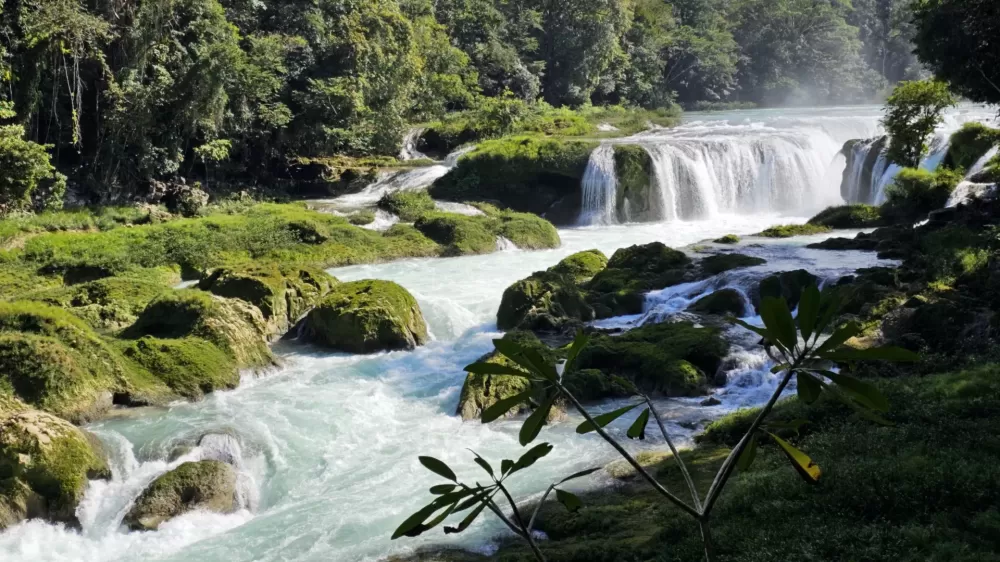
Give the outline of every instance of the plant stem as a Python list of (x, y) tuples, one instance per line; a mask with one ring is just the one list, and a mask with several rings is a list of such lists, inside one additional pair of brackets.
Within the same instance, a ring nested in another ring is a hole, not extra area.
[(523, 531), (506, 517), (492, 499), (488, 500), (487, 507), (489, 509), (509, 528), (518, 536), (524, 537)]
[(700, 498), (696, 487), (684, 461), (679, 454), (669, 435), (661, 418), (652, 402), (647, 396), (643, 396), (651, 413), (656, 420), (661, 432), (677, 463), (689, 488), (696, 512), (702, 510)]
[(736, 466), (736, 461), (749, 442), (751, 438), (769, 414), (785, 389), (799, 363), (797, 360), (786, 372), (781, 382), (767, 403), (758, 415), (746, 433), (724, 462), (709, 491), (702, 511), (705, 516), (709, 514)]
[(546, 490), (542, 496), (531, 517), (528, 524), (527, 529), (529, 533), (533, 530), (536, 519), (539, 512), (541, 508), (548, 496), (555, 487), (555, 484), (551, 484)]
[(714, 558), (713, 547), (711, 536), (709, 519), (706, 517), (699, 520), (699, 525), (703, 541), (705, 558), (705, 562), (712, 562)]
[(637, 472), (653, 486), (655, 490), (686, 513), (695, 518), (700, 518), (701, 514), (682, 500), (669, 491), (650, 474), (612, 437), (598, 424), (577, 399), (560, 383), (556, 383), (562, 393), (570, 399), (577, 411), (595, 428), (596, 432), (616, 450)]

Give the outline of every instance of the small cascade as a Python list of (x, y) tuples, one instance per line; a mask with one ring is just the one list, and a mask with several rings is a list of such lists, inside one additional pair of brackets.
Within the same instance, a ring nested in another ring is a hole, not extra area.
[(582, 207), (579, 225), (607, 225), (616, 223), (617, 181), (614, 158), (614, 147), (610, 144), (603, 144), (592, 152), (582, 183)]
[(949, 197), (946, 207), (954, 207), (960, 204), (968, 202), (970, 199), (984, 196), (995, 192), (997, 185), (990, 183), (985, 183), (976, 181), (976, 176), (982, 172), (986, 166), (1000, 151), (1000, 146), (994, 146), (975, 163), (969, 170), (964, 179), (955, 189)]
[(413, 128), (408, 131), (403, 140), (403, 144), (398, 159), (404, 161), (423, 159), (429, 158), (418, 150), (417, 146), (421, 137), (426, 129), (422, 128)]
[(498, 236), (496, 240), (496, 247), (497, 251), (504, 252), (515, 251), (519, 249), (512, 241), (507, 238), (503, 236)]
[(970, 179), (982, 172), (990, 161), (1000, 153), (1000, 144), (992, 148), (977, 161), (969, 170), (966, 177)]
[(486, 214), (474, 206), (468, 204), (462, 203), (443, 201), (435, 201), (435, 208), (440, 211), (471, 216), (482, 216)]
[(399, 222), (400, 218), (396, 215), (382, 209), (375, 209), (375, 220), (367, 225), (363, 225), (362, 228), (381, 232), (387, 230), (391, 227)]

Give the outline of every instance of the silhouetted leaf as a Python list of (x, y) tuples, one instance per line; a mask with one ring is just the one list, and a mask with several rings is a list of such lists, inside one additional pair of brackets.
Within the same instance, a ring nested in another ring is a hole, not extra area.
[(746, 329), (758, 334), (767, 341), (773, 341), (774, 337), (769, 330), (752, 325), (745, 321), (734, 317), (730, 317), (729, 321)]
[(421, 456), (417, 458), (421, 464), (429, 470), (445, 478), (454, 482), (457, 482), (456, 474), (443, 462), (435, 458), (427, 456)]
[(541, 458), (547, 455), (553, 450), (553, 446), (548, 443), (544, 443), (537, 445), (521, 456), (514, 464), (510, 472), (512, 474), (531, 466)]
[(577, 332), (577, 333), (573, 342), (569, 348), (567, 355), (566, 365), (566, 369), (570, 370), (573, 368), (575, 361), (579, 354), (589, 343), (590, 337), (581, 330)]
[(509, 459), (503, 459), (501, 462), (501, 474), (506, 475), (511, 469), (514, 465), (514, 461)]
[(492, 466), (483, 458), (477, 453), (473, 450), (469, 449), (475, 456), (474, 461), (485, 471), (492, 477), (494, 476), (494, 472)]
[[(639, 406), (639, 404), (635, 404), (593, 417), (598, 427), (602, 428), (631, 410)], [(583, 421), (576, 429), (577, 434), (585, 434), (595, 430), (597, 428), (588, 421)]]
[(817, 483), (822, 475), (820, 467), (816, 464), (804, 453), (776, 435), (768, 433), (782, 449), (798, 473), (809, 483)]
[(756, 434), (754, 434), (747, 445), (741, 453), (737, 461), (736, 470), (741, 472), (747, 470), (752, 464), (756, 456), (758, 443)]
[(430, 493), (437, 495), (445, 494), (453, 491), (457, 486), (453, 484), (443, 484), (441, 485), (436, 485), (430, 488)]
[(785, 429), (790, 430), (798, 434), (802, 426), (810, 423), (808, 420), (800, 419), (788, 421), (769, 421), (766, 423), (767, 427), (774, 429)]
[(574, 512), (580, 508), (583, 504), (580, 498), (574, 494), (561, 490), (557, 489), (556, 494), (557, 500), (570, 512)]
[(808, 373), (800, 371), (796, 373), (798, 397), (807, 404), (813, 404), (819, 397), (822, 391), (822, 385), (817, 379)]
[(524, 371), (508, 366), (496, 363), (482, 362), (478, 362), (466, 366), (464, 370), (469, 373), (475, 374), (492, 375), (506, 375), (523, 377), (527, 377), (530, 375)]
[(861, 332), (860, 326), (854, 322), (850, 322), (838, 329), (813, 352), (814, 356), (822, 357), (826, 354), (840, 347), (847, 341)]
[(784, 298), (765, 297), (762, 302), (760, 308), (760, 315), (769, 332), (778, 340), (771, 343), (780, 343), (786, 350), (793, 350), (797, 342), (797, 334), (794, 320), (789, 309), (787, 302)]
[(457, 527), (452, 527), (448, 526), (444, 527), (445, 534), (460, 533), (468, 528), (482, 512), (487, 507), (487, 502), (483, 501), (478, 507), (467, 515), (460, 523)]
[(600, 467), (596, 467), (575, 473), (567, 477), (560, 481), (557, 485), (562, 484), (571, 480), (587, 476), (602, 469)]
[(842, 390), (864, 406), (880, 412), (887, 412), (889, 409), (889, 402), (877, 387), (871, 384), (848, 375), (827, 371), (821, 373), (839, 386)]
[(542, 375), (535, 367), (533, 363), (523, 355), (528, 348), (527, 348), (513, 341), (504, 339), (495, 339), (493, 342), (496, 349), (498, 351), (509, 360), (512, 361), (538, 377), (542, 377)]
[(645, 440), (645, 431), (650, 415), (650, 411), (647, 407), (639, 415), (627, 431), (627, 438), (634, 439)]
[(797, 320), (804, 340), (808, 341), (812, 335), (820, 312), (821, 299), (821, 295), (819, 290), (815, 284), (810, 284), (803, 292), (799, 303)]
[(482, 423), (489, 423), (503, 416), (515, 407), (529, 400), (533, 391), (529, 389), (518, 394), (499, 400), (482, 411), (481, 418)]
[(522, 446), (525, 446), (532, 442), (538, 435), (543, 425), (545, 424), (557, 395), (553, 394), (539, 405), (524, 422), (519, 432), (519, 441)]

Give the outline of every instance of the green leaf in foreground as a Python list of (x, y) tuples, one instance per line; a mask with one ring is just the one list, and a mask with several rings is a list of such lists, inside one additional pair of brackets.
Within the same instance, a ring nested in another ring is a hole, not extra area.
[(557, 500), (570, 512), (574, 512), (584, 505), (579, 497), (572, 493), (557, 489), (556, 492)]
[(525, 446), (532, 442), (538, 435), (543, 425), (545, 424), (557, 395), (553, 394), (539, 405), (525, 421), (522, 426), (519, 432), (519, 441), (522, 446)]
[(772, 433), (768, 433), (782, 449), (793, 466), (803, 479), (810, 483), (817, 483), (822, 475), (822, 471), (818, 465), (814, 463), (810, 457), (786, 441), (777, 436)]
[(429, 470), (445, 478), (454, 482), (457, 482), (457, 478), (454, 472), (443, 462), (435, 458), (427, 456), (421, 456), (417, 458), (421, 464)]
[(798, 397), (807, 404), (813, 404), (820, 397), (822, 390), (822, 384), (817, 379), (807, 372), (800, 371), (796, 373), (796, 381)]
[(863, 381), (851, 376), (827, 371), (824, 371), (822, 374), (833, 381), (840, 389), (857, 401), (862, 405), (879, 412), (888, 412), (889, 408), (889, 403), (887, 398), (883, 395), (879, 389), (870, 383)]
[(548, 443), (542, 443), (537, 445), (524, 454), (515, 462), (510, 471), (511, 474), (531, 466), (541, 458), (547, 455), (553, 450), (553, 446)]
[(639, 415), (627, 431), (627, 438), (634, 439), (644, 440), (646, 427), (650, 416), (650, 411), (647, 407)]
[(603, 428), (610, 423), (640, 405), (634, 404), (610, 412), (593, 417), (594, 422), (597, 424), (597, 428), (589, 421), (585, 421), (576, 428), (577, 434), (585, 434), (594, 431), (599, 427)]
[(751, 437), (749, 442), (740, 455), (737, 461), (736, 469), (741, 472), (747, 470), (752, 464), (756, 457), (757, 449), (757, 437), (755, 433)]
[(482, 411), (481, 418), (482, 423), (489, 423), (503, 416), (515, 407), (529, 400), (532, 393), (531, 388), (515, 395), (499, 400)]

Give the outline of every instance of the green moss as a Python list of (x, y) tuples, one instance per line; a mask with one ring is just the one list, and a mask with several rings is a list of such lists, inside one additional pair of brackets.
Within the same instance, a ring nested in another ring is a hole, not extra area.
[(741, 241), (738, 235), (733, 234), (729, 234), (714, 240), (714, 243), (721, 244), (737, 244)]
[(700, 299), (688, 308), (689, 311), (701, 314), (714, 315), (732, 315), (738, 317), (744, 316), (745, 311), (744, 296), (737, 289), (724, 289), (714, 292)]
[(527, 137), (515, 137), (480, 143), (475, 150), (461, 158), (455, 168), (431, 187), (428, 193), (435, 199), (458, 201), (496, 201), (514, 210), (542, 214), (563, 197), (579, 195), (579, 187), (591, 152), (598, 144), (590, 142), (565, 141)]
[(386, 350), (411, 349), (426, 342), (428, 337), (426, 325), (418, 304), (406, 289), (391, 281), (365, 280), (337, 285), (307, 316), (303, 337), (307, 340), (328, 347), (353, 353), (369, 353)]
[(147, 336), (164, 339), (176, 339), (194, 337), (206, 340), (217, 346), (235, 360), (238, 367), (261, 367), (274, 363), (266, 339), (267, 329), (265, 321), (259, 309), (241, 300), (221, 298), (200, 290), (187, 289), (165, 294), (151, 303), (142, 313), (134, 324), (122, 333), (124, 338), (137, 339)]
[(670, 248), (658, 242), (634, 246), (617, 250), (612, 256), (606, 268), (584, 286), (591, 292), (589, 299), (599, 318), (628, 314), (635, 314), (641, 312), (644, 292), (673, 285), (684, 281), (689, 274), (688, 267), (691, 261), (684, 253)]
[(808, 224), (828, 227), (832, 229), (843, 229), (866, 228), (881, 226), (885, 224), (885, 220), (882, 216), (880, 207), (862, 204), (852, 204), (827, 208), (809, 220)]
[(616, 207), (619, 211), (620, 221), (641, 222), (655, 220), (659, 217), (659, 196), (654, 179), (652, 159), (646, 149), (638, 145), (615, 145), (614, 150), (615, 167), (618, 183)]
[(671, 396), (687, 396), (702, 393), (707, 385), (706, 373), (713, 377), (728, 351), (728, 345), (716, 329), (696, 327), (692, 324), (683, 322), (647, 325), (630, 331), (620, 336), (595, 336), (590, 345), (582, 351), (576, 362), (580, 369), (598, 369), (610, 375), (622, 376), (632, 381), (640, 390)]
[(444, 247), (443, 255), (450, 256), (491, 253), (496, 250), (496, 235), (489, 227), (488, 223), (480, 217), (472, 217), (450, 213), (435, 213), (425, 213), (415, 224), (415, 228), (432, 240)]
[(350, 224), (358, 226), (370, 225), (375, 219), (375, 213), (370, 210), (363, 210), (361, 211), (357, 211), (348, 216), (347, 218)]
[(535, 272), (529, 277), (510, 286), (504, 292), (497, 315), (497, 325), (500, 330), (521, 329), (529, 329), (546, 331), (562, 329), (568, 321), (586, 322), (594, 319), (594, 310), (587, 302), (587, 295), (576, 283), (575, 278), (551, 271)]
[(549, 269), (551, 272), (569, 276), (573, 278), (577, 283), (582, 283), (588, 281), (603, 270), (608, 265), (608, 258), (600, 251), (596, 249), (591, 249), (573, 254), (563, 259), (555, 266)]
[(179, 395), (191, 399), (200, 399), (206, 394), (216, 390), (236, 388), (240, 380), (239, 372), (233, 358), (214, 344), (198, 338), (161, 339), (146, 336), (137, 340), (123, 340), (118, 343), (124, 356), (150, 372)]
[[(0, 413), (0, 496), (7, 496), (13, 504), (24, 500), (25, 485), (44, 507), (49, 519), (69, 523), (76, 522), (75, 509), (83, 497), (89, 478), (110, 478), (110, 473), (106, 464), (84, 433), (67, 422), (47, 413), (7, 404), (13, 408), (5, 407)], [(14, 494), (22, 498), (10, 497)]]
[(959, 170), (968, 170), (995, 145), (1000, 145), (1000, 129), (995, 129), (978, 122), (970, 122), (964, 124), (961, 129), (951, 135), (948, 152), (945, 157), (944, 165)]
[(921, 217), (934, 210), (942, 208), (955, 188), (963, 179), (962, 173), (942, 168), (934, 172), (921, 169), (906, 168), (899, 172), (887, 190), (887, 201), (883, 208), (883, 213), (895, 220), (900, 220)]
[(757, 257), (740, 254), (731, 253), (727, 254), (717, 254), (709, 256), (700, 260), (699, 264), (703, 273), (710, 276), (718, 274), (735, 269), (758, 266), (766, 263), (766, 260)]
[[(489, 375), (468, 373), (462, 388), (456, 413), (466, 420), (479, 419), (483, 410), (500, 400), (520, 393), (530, 389), (541, 390), (540, 386), (533, 386), (527, 378), (508, 375)], [(512, 331), (504, 334), (503, 339), (534, 349), (550, 360), (555, 360), (558, 353), (542, 343), (533, 333), (525, 331)], [(494, 351), (479, 359), (482, 361), (510, 366), (516, 366), (498, 352)], [(526, 404), (512, 410), (506, 416), (513, 416), (526, 409)]]
[(832, 230), (828, 225), (808, 224), (781, 225), (770, 227), (757, 235), (770, 238), (785, 238), (826, 233)]
[(28, 293), (23, 298), (43, 302), (64, 308), (85, 321), (96, 329), (109, 332), (117, 331), (132, 324), (140, 313), (154, 299), (170, 289), (158, 280), (127, 276), (107, 278), (71, 286), (67, 286)]
[(195, 509), (202, 509), (223, 513), (231, 513), (236, 506), (236, 473), (232, 467), (222, 462), (211, 460), (205, 460), (194, 462), (186, 462), (154, 480), (140, 496), (125, 517), (123, 523), (133, 530), (155, 530), (164, 521)]
[(426, 191), (396, 191), (385, 195), (377, 203), (378, 207), (399, 216), (403, 222), (416, 222), (423, 214), (435, 211), (434, 201)]
[(491, 220), (487, 223), (493, 228), (496, 235), (505, 237), (521, 249), (529, 250), (552, 249), (560, 246), (561, 240), (555, 227), (548, 221), (532, 214), (509, 211), (500, 211), (488, 215)]

